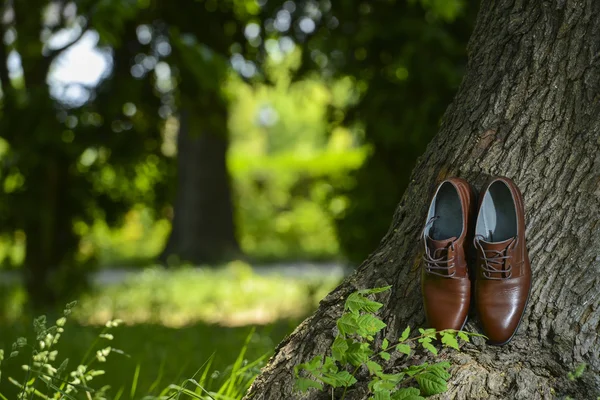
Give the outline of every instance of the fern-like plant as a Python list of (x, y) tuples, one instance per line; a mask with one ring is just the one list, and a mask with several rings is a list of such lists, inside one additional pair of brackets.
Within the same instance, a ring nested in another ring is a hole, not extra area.
[(340, 400), (345, 398), (347, 389), (357, 383), (356, 374), (362, 368), (368, 372), (370, 378), (368, 388), (372, 395), (371, 400), (419, 400), (423, 397), (445, 392), (450, 375), (448, 371), (451, 365), (447, 362), (423, 363), (404, 368), (397, 372), (389, 373), (384, 370), (382, 363), (390, 360), (394, 351), (398, 357), (410, 358), (416, 345), (420, 345), (425, 350), (437, 355), (438, 351), (432, 342), (439, 337), (443, 346), (459, 350), (459, 339), (468, 343), (470, 336), (484, 336), (479, 334), (453, 330), (436, 331), (435, 329), (419, 329), (419, 334), (411, 338), (411, 330), (408, 326), (393, 345), (387, 338), (383, 339), (379, 347), (375, 347), (375, 337), (386, 325), (376, 314), (383, 304), (369, 298), (368, 296), (387, 291), (391, 286), (360, 290), (351, 294), (347, 299), (344, 307), (345, 311), (337, 321), (338, 333), (330, 348), (331, 355), (322, 354), (316, 356), (306, 363), (295, 366), (296, 389), (303, 392), (313, 388), (319, 390), (326, 390), (326, 386), (330, 388), (333, 398), (335, 388), (343, 388)]

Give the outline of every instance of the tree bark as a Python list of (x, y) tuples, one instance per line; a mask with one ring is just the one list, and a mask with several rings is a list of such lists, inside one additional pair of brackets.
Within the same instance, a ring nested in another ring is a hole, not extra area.
[[(441, 130), (429, 145), (413, 171), (411, 181), (395, 213), (390, 229), (375, 252), (349, 277), (322, 301), (319, 309), (278, 346), (275, 354), (251, 388), (246, 398), (255, 400), (293, 398), (293, 366), (326, 351), (334, 338), (336, 319), (340, 316), (345, 298), (359, 288), (394, 285), (381, 312), (387, 327), (384, 335), (393, 340), (406, 325), (417, 327), (425, 324), (419, 285), (422, 247), (420, 240), (428, 201), (437, 182), (448, 176), (462, 176), (479, 188), (490, 176), (503, 175), (514, 179), (524, 194), (526, 206), (527, 238), (534, 276), (530, 301), (518, 333), (511, 343), (503, 347), (491, 347), (482, 342), (465, 346), (462, 352), (443, 352), (441, 356), (453, 364), (449, 391), (440, 398), (473, 399), (543, 399), (569, 395), (579, 399), (595, 399), (600, 393), (600, 257), (597, 250), (600, 245), (600, 38), (600, 2), (593, 0), (532, 1), (506, 0), (484, 0), (469, 45), (469, 59), (467, 72), (453, 103), (446, 112)], [(566, 374), (581, 362), (588, 363), (587, 372), (575, 383), (566, 379)], [(366, 399), (366, 383), (360, 380), (346, 398)], [(464, 329), (479, 332), (478, 320), (473, 317)], [(324, 393), (312, 392), (306, 398), (321, 398)]]
[[(213, 264), (229, 260), (239, 255), (239, 248), (235, 235), (230, 185), (226, 162), (226, 157), (228, 142), (224, 128), (222, 133), (206, 129), (197, 116), (188, 109), (182, 111), (180, 128), (178, 136), (178, 183), (172, 231), (165, 249), (161, 258), (167, 261), (172, 254), (182, 261), (198, 264)], [(227, 119), (223, 112), (212, 114), (222, 120), (225, 126)]]

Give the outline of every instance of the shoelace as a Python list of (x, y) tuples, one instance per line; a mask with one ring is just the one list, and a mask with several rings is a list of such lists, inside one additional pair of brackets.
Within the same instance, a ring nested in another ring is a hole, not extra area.
[[(505, 269), (502, 268), (506, 261), (512, 258), (512, 256), (505, 255), (506, 249), (502, 250), (484, 249), (480, 241), (485, 238), (481, 235), (476, 235), (473, 242), (476, 249), (480, 249), (485, 263), (480, 267), (483, 269), (484, 275), (487, 279), (494, 280), (503, 280), (511, 278), (513, 265), (511, 264)], [(516, 237), (507, 248), (517, 242), (518, 237)], [(499, 273), (503, 275), (499, 277), (492, 276), (493, 273)], [(492, 256), (489, 256), (490, 252)]]
[[(448, 251), (448, 247), (435, 249), (432, 254), (426, 244), (425, 247), (425, 253), (423, 257), (424, 265), (426, 272), (445, 278), (451, 278), (455, 276), (456, 270), (450, 273), (450, 269), (454, 267), (454, 257), (447, 258)], [(440, 217), (438, 216), (434, 216), (427, 222), (424, 228), (424, 237), (427, 229), (432, 223)], [(450, 246), (454, 251), (453, 242)], [(445, 273), (441, 272), (436, 271), (445, 271)]]
[[(447, 278), (451, 278), (455, 276), (457, 270), (455, 270), (450, 273), (450, 269), (454, 267), (454, 257), (447, 258), (448, 250), (451, 246), (453, 250), (453, 244), (450, 244), (448, 247), (435, 249), (432, 255), (427, 245), (423, 259), (426, 271), (426, 272), (442, 277)], [(444, 273), (436, 271), (446, 271)]]

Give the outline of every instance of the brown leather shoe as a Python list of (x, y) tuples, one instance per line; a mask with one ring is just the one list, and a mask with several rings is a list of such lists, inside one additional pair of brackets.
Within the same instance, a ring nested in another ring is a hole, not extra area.
[(449, 178), (441, 183), (438, 187), (430, 205), (423, 236), (425, 247), (424, 264), (421, 280), (421, 284), (424, 301), (424, 307), (429, 325), (437, 330), (450, 329), (460, 330), (466, 322), (468, 315), (471, 293), (471, 285), (467, 265), (467, 254), (466, 249), (469, 244), (472, 231), (472, 219), (474, 215), (475, 203), (473, 192), (470, 186), (465, 180), (458, 178)]
[(475, 302), (485, 335), (489, 338), (490, 344), (501, 345), (508, 343), (512, 338), (517, 330), (525, 310), (531, 287), (531, 269), (525, 241), (524, 205), (522, 196), (514, 181), (504, 177), (498, 177), (489, 182), (481, 194), (479, 210), (475, 230), (474, 242), (477, 252), (477, 273), (475, 283)]

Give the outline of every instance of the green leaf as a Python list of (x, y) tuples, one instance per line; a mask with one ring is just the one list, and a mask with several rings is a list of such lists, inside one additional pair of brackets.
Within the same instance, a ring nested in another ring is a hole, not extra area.
[(357, 292), (353, 292), (355, 293), (350, 294), (346, 300), (344, 307), (344, 310), (348, 310), (352, 312), (357, 312), (361, 310), (361, 306), (363, 301), (368, 299), (365, 298)]
[(377, 312), (384, 304), (374, 301), (370, 300), (366, 298), (357, 292), (351, 294), (348, 298), (345, 303), (345, 309), (350, 311), (354, 313), (358, 313), (359, 311), (363, 311), (371, 313)]
[(33, 323), (34, 331), (37, 335), (43, 334), (46, 329), (46, 317), (47, 316), (43, 315), (34, 319)]
[(389, 341), (385, 338), (384, 339), (381, 346), (382, 349), (385, 350), (387, 349), (389, 345)]
[(343, 383), (343, 387), (348, 387), (354, 385), (357, 381), (355, 377), (347, 371), (340, 371), (342, 372), (338, 372), (338, 379), (340, 379)]
[(442, 340), (441, 338), (442, 344), (443, 344), (448, 347), (455, 348), (453, 349), (459, 350), (459, 347), (458, 342), (455, 337), (453, 333), (443, 332), (442, 333)]
[(436, 330), (433, 328), (425, 329), (419, 328), (419, 332), (426, 337), (436, 338)]
[(402, 373), (390, 374), (381, 374), (379, 375), (381, 379), (397, 384), (404, 378), (405, 374), (401, 372)]
[(347, 340), (340, 336), (338, 336), (334, 341), (331, 347), (331, 350), (333, 358), (338, 361), (342, 362), (345, 360), (345, 356), (346, 352), (348, 349), (348, 345)]
[(373, 390), (374, 392), (381, 391), (386, 391), (384, 390), (390, 391), (395, 389), (397, 383), (393, 381), (389, 380), (377, 380), (373, 385)]
[(426, 342), (422, 344), (423, 348), (431, 352), (432, 354), (437, 355), (438, 355), (438, 351), (431, 343), (427, 342)]
[(404, 341), (409, 337), (411, 329), (410, 330), (410, 326), (407, 326), (403, 332), (400, 338), (399, 337), (399, 342), (403, 342)]
[(349, 344), (349, 347), (346, 353), (346, 361), (355, 366), (359, 366), (366, 362), (373, 353), (370, 348), (368, 343), (352, 342), (354, 343)]
[(462, 331), (459, 331), (457, 334), (459, 338), (466, 342), (469, 342), (470, 340), (468, 334)]
[(306, 369), (309, 371), (314, 371), (320, 368), (322, 364), (323, 360), (323, 356), (322, 355), (318, 355), (312, 358), (307, 364), (308, 367)]
[(359, 327), (356, 315), (351, 313), (344, 313), (337, 321), (337, 326), (339, 331), (341, 335), (354, 334), (359, 330)]
[(567, 376), (569, 380), (573, 381), (580, 378), (583, 374), (587, 366), (587, 364), (586, 363), (582, 363), (578, 365), (574, 371), (568, 373)]
[(306, 392), (307, 390), (311, 388), (315, 388), (319, 390), (323, 390), (323, 384), (320, 382), (305, 378), (297, 378), (295, 384), (295, 389), (301, 392)]
[(431, 343), (432, 340), (431, 337), (425, 337), (418, 340), (421, 344), (423, 348), (429, 351), (435, 355), (439, 354), (438, 353), (438, 351)]
[(322, 355), (318, 355), (312, 358), (309, 362), (297, 365), (294, 368), (296, 375), (297, 377), (300, 370), (305, 370), (310, 373), (314, 374), (320, 370), (322, 365), (323, 357)]
[(70, 302), (64, 307), (69, 310), (70, 310), (76, 306), (78, 302), (76, 299), (75, 301)]
[(390, 285), (388, 286), (383, 287), (368, 289), (363, 289), (358, 291), (359, 294), (366, 295), (379, 293), (384, 292), (388, 290), (393, 286)]
[(428, 363), (424, 363), (419, 365), (414, 365), (404, 369), (404, 371), (407, 375), (411, 377), (416, 375), (424, 371), (429, 365)]
[(391, 400), (424, 400), (424, 398), (420, 396), (420, 392), (419, 389), (410, 387), (412, 388), (402, 388), (392, 394)]
[(389, 390), (378, 390), (374, 392), (374, 396), (371, 398), (374, 400), (389, 400), (391, 399), (391, 395)]
[(411, 352), (411, 347), (407, 344), (401, 343), (396, 346), (396, 350), (408, 356), (410, 356)]
[(415, 376), (415, 379), (419, 385), (421, 389), (421, 391), (425, 396), (429, 396), (445, 392), (447, 389), (447, 382), (443, 379), (436, 375), (432, 373), (424, 373)]
[(450, 369), (450, 364), (447, 362), (440, 362), (427, 367), (426, 371), (434, 374), (439, 377), (445, 380), (449, 379), (451, 375), (448, 371), (449, 367)]
[(379, 353), (379, 356), (383, 359), (387, 361), (391, 360), (390, 359), (390, 354), (387, 352), (382, 351), (382, 352)]
[(54, 376), (60, 378), (64, 372), (65, 372), (68, 365), (69, 360), (67, 357), (60, 365), (57, 369), (57, 370)]
[(335, 388), (340, 387), (346, 387), (351, 386), (357, 382), (354, 376), (352, 376), (349, 372), (344, 370), (345, 371), (341, 371), (334, 373), (324, 373), (321, 379), (325, 383)]
[(332, 357), (326, 357), (323, 365), (321, 369), (325, 372), (330, 372), (334, 373), (338, 371), (338, 367), (335, 361)]
[(375, 375), (382, 372), (382, 368), (381, 365), (374, 361), (370, 360), (366, 362), (367, 369), (368, 369), (370, 374), (373, 375)]
[(387, 326), (382, 320), (370, 314), (365, 314), (358, 317), (357, 322), (359, 329), (357, 333), (361, 336), (365, 337), (371, 335), (378, 333), (382, 329)]
[(377, 377), (373, 377), (368, 383), (368, 388), (369, 392), (373, 392), (373, 388), (376, 383), (380, 381), (381, 380)]

